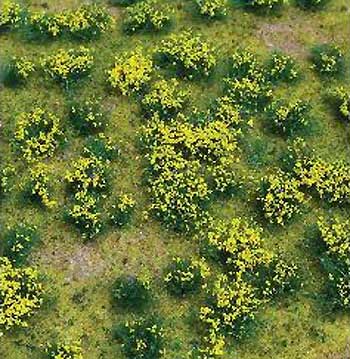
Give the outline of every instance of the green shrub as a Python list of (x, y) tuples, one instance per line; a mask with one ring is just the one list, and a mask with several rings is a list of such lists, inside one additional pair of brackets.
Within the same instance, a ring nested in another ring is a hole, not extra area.
[(3, 83), (7, 86), (14, 86), (18, 85), (23, 84), (27, 81), (28, 77), (35, 71), (35, 65), (29, 60), (25, 57), (12, 57), (8, 62), (8, 63), (4, 65), (2, 70), (3, 74), (2, 75), (2, 79)]
[(214, 50), (202, 37), (195, 35), (190, 31), (184, 31), (180, 33), (171, 35), (168, 39), (163, 40), (157, 51), (157, 56), (161, 64), (169, 65), (175, 68), (179, 76), (185, 77), (191, 79), (210, 75), (216, 64), (216, 59), (214, 54)]
[(109, 0), (110, 4), (114, 6), (128, 6), (133, 5), (143, 0)]
[(132, 33), (142, 30), (153, 31), (159, 31), (170, 23), (170, 9), (168, 5), (163, 4), (157, 0), (145, 0), (132, 6), (127, 9), (127, 16), (124, 22), (124, 27), (125, 31)]
[(71, 344), (62, 344), (50, 345), (46, 350), (46, 351), (48, 355), (48, 359), (83, 359), (82, 351), (81, 348), (80, 343), (73, 343)]
[(16, 127), (14, 135), (14, 142), (17, 148), (27, 162), (31, 162), (40, 158), (51, 157), (60, 143), (62, 142), (63, 138), (60, 121), (55, 115), (39, 107), (38, 107), (27, 113), (21, 113), (18, 117), (16, 123)]
[(249, 79), (253, 81), (265, 81), (265, 75), (263, 69), (262, 64), (260, 64), (257, 58), (254, 54), (247, 50), (237, 50), (232, 56), (230, 60), (230, 72), (229, 74), (231, 78), (238, 80)]
[(112, 289), (112, 293), (113, 301), (119, 306), (126, 309), (136, 310), (143, 309), (147, 305), (151, 298), (150, 286), (149, 282), (139, 279), (134, 276), (119, 276), (114, 283)]
[(15, 268), (6, 257), (0, 257), (0, 330), (8, 330), (15, 327), (28, 327), (27, 319), (31, 317), (36, 310), (41, 306), (43, 290), (41, 283), (39, 281), (39, 276), (36, 270), (28, 267), (26, 268)]
[(324, 8), (325, 6), (329, 1), (330, 0), (298, 0), (296, 1), (298, 5), (299, 6), (304, 9), (309, 10), (318, 10)]
[(107, 72), (108, 76), (108, 81), (111, 87), (119, 90), (122, 95), (130, 95), (134, 93), (137, 93), (144, 89), (145, 85), (150, 81), (153, 70), (153, 63), (150, 57), (142, 55), (140, 48), (136, 50), (130, 53), (125, 53), (120, 56), (115, 58), (115, 63), (113, 68)]
[(73, 126), (80, 134), (85, 135), (93, 133), (99, 132), (105, 129), (107, 121), (107, 115), (102, 110), (100, 104), (101, 99), (95, 98), (90, 98), (83, 101), (76, 101), (71, 103), (69, 107), (69, 117), (70, 121)]
[(178, 258), (174, 258), (172, 262), (168, 266), (165, 272), (164, 281), (167, 288), (170, 293), (177, 296), (184, 296), (191, 293), (196, 292), (200, 287), (202, 278), (200, 268), (189, 260)]
[(268, 118), (269, 124), (273, 130), (280, 134), (290, 136), (298, 135), (305, 133), (310, 124), (309, 113), (310, 109), (310, 105), (302, 100), (298, 100), (287, 102), (280, 100), (272, 103), (267, 114)]
[(199, 13), (203, 16), (213, 19), (222, 17), (226, 15), (227, 13), (227, 9), (228, 1), (226, 0), (195, 0), (195, 2), (198, 8)]
[(47, 165), (43, 163), (38, 163), (30, 169), (29, 174), (29, 180), (25, 186), (25, 193), (31, 201), (40, 203), (42, 205), (47, 208), (51, 208), (56, 205), (56, 201), (51, 199), (52, 185), (52, 179), (49, 173), (49, 169)]
[(131, 220), (132, 215), (134, 211), (135, 203), (135, 202), (132, 197), (126, 194), (121, 194), (117, 199), (116, 204), (113, 204), (112, 207), (110, 218), (113, 225), (118, 227), (122, 227), (128, 224)]
[(118, 156), (120, 152), (117, 146), (112, 143), (110, 139), (106, 137), (102, 132), (96, 136), (91, 136), (87, 138), (86, 144), (83, 150), (84, 157), (93, 157), (103, 162), (108, 162), (114, 160)]
[(311, 57), (312, 65), (313, 69), (321, 75), (328, 76), (335, 76), (340, 75), (344, 72), (345, 66), (344, 59), (344, 55), (339, 47), (331, 44), (323, 44), (313, 48), (311, 52)]
[(268, 11), (269, 10), (275, 10), (280, 9), (285, 2), (285, 0), (242, 0), (242, 2), (246, 7), (258, 10)]
[(161, 79), (153, 84), (149, 92), (143, 97), (141, 104), (146, 116), (151, 117), (157, 113), (161, 119), (167, 119), (171, 118), (175, 116), (182, 111), (187, 101), (188, 95), (187, 91), (181, 90), (179, 87), (179, 83), (176, 79), (172, 79), (168, 80)]
[(15, 1), (9, 0), (4, 0), (0, 8), (0, 31), (1, 31), (10, 27), (18, 24), (21, 20), (22, 14), (22, 10), (19, 4), (18, 5)]
[(235, 104), (240, 108), (242, 113), (248, 114), (252, 114), (256, 113), (260, 111), (264, 111), (272, 97), (272, 91), (270, 85), (264, 82), (253, 80), (248, 79), (250, 78), (243, 78), (242, 80), (232, 79), (225, 79), (227, 95), (231, 100)]
[(268, 80), (275, 83), (281, 81), (289, 83), (295, 81), (299, 76), (299, 71), (296, 64), (295, 60), (291, 56), (281, 53), (273, 53), (271, 57), (268, 61), (266, 67), (266, 75)]
[(241, 115), (241, 108), (231, 100), (231, 98), (227, 96), (224, 96), (217, 99), (213, 107), (213, 115), (216, 120), (221, 121), (227, 124), (231, 128), (238, 129), (252, 126), (252, 122), (248, 120), (246, 122)]
[(93, 66), (94, 59), (89, 49), (82, 46), (78, 47), (80, 48), (67, 50), (61, 49), (54, 54), (43, 59), (41, 65), (46, 73), (54, 80), (62, 84), (67, 88), (72, 83), (89, 74)]
[(164, 353), (164, 338), (163, 329), (159, 319), (157, 318), (148, 318), (146, 319), (142, 318), (131, 322), (128, 322), (123, 325), (118, 327), (116, 331), (116, 336), (121, 343), (121, 349), (127, 359), (157, 359), (162, 357)]
[(55, 38), (62, 35), (64, 33), (66, 24), (66, 18), (65, 14), (61, 13), (56, 14), (43, 12), (33, 13), (29, 15), (28, 22), (28, 33), (32, 39), (36, 39), (44, 37), (51, 38)]
[(5, 232), (3, 240), (3, 255), (9, 259), (15, 266), (20, 266), (26, 263), (28, 257), (32, 249), (37, 243), (39, 240), (39, 235), (36, 227), (28, 225), (23, 223), (10, 228)]
[(301, 213), (302, 206), (305, 202), (305, 196), (300, 189), (301, 183), (297, 180), (284, 173), (281, 171), (277, 171), (276, 173), (266, 177), (262, 181), (258, 200), (265, 218), (271, 223), (280, 225), (284, 225), (292, 219), (296, 215)]
[(340, 116), (342, 120), (343, 120), (350, 123), (350, 90), (349, 90), (344, 87), (341, 86), (334, 89), (329, 92), (329, 97), (332, 104), (335, 108), (336, 112), (336, 114)]

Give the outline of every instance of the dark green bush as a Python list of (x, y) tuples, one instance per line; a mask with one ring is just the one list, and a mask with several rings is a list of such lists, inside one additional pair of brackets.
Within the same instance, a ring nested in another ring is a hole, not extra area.
[(135, 203), (135, 202), (132, 198), (132, 197), (126, 194), (123, 194), (118, 197), (116, 202), (112, 207), (111, 216), (111, 220), (112, 224), (118, 227), (122, 227), (129, 223), (131, 220), (132, 215), (134, 211)]
[(268, 80), (275, 83), (281, 81), (289, 83), (295, 81), (299, 75), (299, 71), (297, 67), (296, 63), (292, 57), (288, 55), (282, 53), (276, 52), (271, 56), (266, 65), (266, 76)]
[(103, 111), (100, 104), (101, 99), (96, 98), (92, 98), (81, 101), (75, 101), (70, 104), (69, 109), (69, 118), (72, 125), (80, 134), (85, 135), (102, 131), (106, 127), (107, 119), (107, 115)]
[(149, 318), (143, 318), (130, 322), (128, 322), (116, 328), (115, 332), (115, 336), (121, 343), (122, 352), (123, 352), (127, 359), (157, 359), (162, 357), (164, 353), (164, 336), (161, 322), (158, 318), (153, 317)]
[(24, 224), (20, 224), (9, 229), (5, 233), (3, 241), (3, 255), (16, 265), (21, 265), (25, 264), (30, 253), (32, 249), (37, 243), (39, 240), (39, 235), (36, 227)]
[(100, 133), (99, 135), (95, 137), (93, 136), (89, 137), (83, 150), (84, 156), (89, 157), (97, 158), (98, 160), (106, 162), (111, 161), (118, 156), (120, 152), (117, 146), (112, 143), (110, 139), (107, 138), (104, 134)]
[(138, 278), (134, 276), (129, 275), (125, 275), (117, 278), (113, 285), (112, 290), (112, 295), (114, 303), (119, 306), (126, 309), (132, 310), (136, 310), (143, 309), (147, 305), (151, 298), (151, 295), (149, 283)]
[(192, 293), (198, 290), (201, 284), (201, 272), (199, 267), (195, 265), (190, 261), (185, 259), (178, 258), (174, 258), (174, 260), (170, 263), (166, 269), (164, 279), (167, 288), (171, 294), (178, 296), (183, 296), (187, 294)]
[(311, 60), (313, 64), (312, 66), (315, 71), (321, 75), (332, 77), (340, 75), (344, 72), (345, 68), (345, 64), (343, 52), (341, 50), (338, 46), (330, 44), (323, 44), (314, 47), (311, 51)]
[(280, 100), (271, 104), (271, 105), (267, 113), (268, 122), (272, 130), (282, 135), (291, 136), (304, 134), (309, 127), (310, 123), (310, 114), (309, 116), (310, 109), (310, 105), (302, 100), (298, 100), (290, 102), (289, 103), (282, 100)]
[(318, 10), (324, 8), (329, 2), (329, 0), (296, 0), (297, 5), (302, 8), (308, 10)]
[(143, 0), (109, 0), (110, 4), (114, 6), (128, 6), (133, 5)]
[(9, 87), (14, 86), (20, 85), (25, 83), (30, 75), (35, 71), (35, 65), (29, 60), (25, 57), (12, 57), (12, 58), (4, 62), (1, 67), (1, 81), (4, 85)]

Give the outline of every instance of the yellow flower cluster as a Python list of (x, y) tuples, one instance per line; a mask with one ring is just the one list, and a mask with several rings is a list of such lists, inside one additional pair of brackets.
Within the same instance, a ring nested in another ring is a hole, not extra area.
[(120, 227), (123, 226), (129, 222), (136, 203), (132, 197), (130, 195), (126, 194), (121, 194), (118, 198), (116, 204), (112, 206), (112, 211), (111, 220), (113, 224)]
[(169, 17), (170, 10), (169, 6), (163, 4), (158, 0), (146, 0), (132, 6), (127, 9), (127, 17), (124, 24), (126, 31), (134, 32), (145, 29), (146, 30), (153, 30), (158, 31), (165, 27), (170, 21), (170, 15)]
[(298, 277), (297, 268), (294, 264), (287, 264), (278, 256), (263, 248), (262, 229), (251, 227), (243, 218), (234, 218), (230, 221), (219, 221), (209, 227), (209, 231), (205, 236), (205, 241), (208, 246), (208, 252), (213, 258), (217, 258), (226, 271), (217, 275), (213, 285), (208, 287), (208, 298), (205, 305), (200, 308), (199, 317), (204, 324), (206, 332), (204, 339), (203, 348), (200, 349), (201, 357), (211, 359), (224, 355), (226, 336), (230, 335), (239, 336), (247, 323), (253, 319), (256, 311), (263, 304), (273, 299), (278, 295), (290, 290), (294, 289)]
[(14, 327), (27, 327), (27, 319), (32, 316), (36, 309), (37, 309), (41, 306), (43, 289), (38, 279), (38, 275), (37, 271), (31, 268), (15, 268), (8, 259), (4, 257), (0, 257), (0, 328), (4, 330), (8, 330)]
[(35, 64), (26, 57), (13, 57), (10, 66), (12, 67), (13, 75), (16, 79), (18, 81), (25, 81), (29, 76), (29, 75), (35, 71)]
[(270, 223), (274, 223), (283, 226), (297, 214), (301, 214), (301, 206), (306, 202), (306, 198), (304, 194), (300, 189), (301, 184), (299, 180), (295, 179), (279, 170), (275, 173), (264, 178), (261, 185), (260, 192), (260, 196), (258, 199), (262, 208), (263, 213), (265, 217)]
[(278, 101), (272, 103), (270, 108), (269, 115), (272, 127), (278, 132), (287, 136), (294, 135), (303, 131), (309, 124), (308, 111), (309, 113), (309, 105), (305, 102), (301, 100), (294, 100), (290, 102)]
[(26, 161), (31, 162), (36, 160), (39, 158), (48, 157), (52, 156), (59, 144), (63, 136), (63, 133), (60, 127), (60, 122), (59, 118), (39, 107), (29, 112), (20, 114), (17, 120), (14, 136), (15, 143)]
[(48, 208), (52, 208), (56, 205), (56, 201), (51, 199), (51, 188), (50, 184), (52, 179), (48, 175), (48, 166), (43, 163), (38, 163), (34, 167), (30, 169), (30, 179), (28, 185), (28, 191), (30, 196), (34, 199), (38, 199), (41, 204)]
[(164, 278), (164, 281), (168, 289), (171, 293), (176, 295), (183, 296), (199, 289), (201, 283), (202, 277), (201, 267), (197, 263), (188, 260), (175, 257), (167, 268)]
[(333, 101), (337, 111), (341, 117), (343, 119), (348, 122), (350, 122), (350, 90), (349, 90), (342, 86), (340, 86), (330, 91), (330, 96)]
[(285, 3), (285, 0), (245, 0), (246, 6), (255, 8), (260, 9), (273, 9), (277, 8), (281, 6)]
[(94, 59), (89, 49), (82, 46), (77, 49), (71, 49), (67, 50), (61, 49), (54, 54), (45, 58), (41, 61), (41, 65), (46, 73), (55, 80), (68, 86), (69, 82), (75, 81), (89, 73), (93, 65)]
[(336, 217), (333, 221), (328, 221), (321, 217), (317, 223), (318, 229), (320, 233), (321, 238), (327, 247), (327, 251), (329, 255), (333, 255), (343, 260), (350, 266), (350, 220), (343, 221)]
[(209, 76), (216, 64), (216, 58), (214, 54), (214, 49), (200, 36), (194, 34), (190, 31), (184, 31), (180, 33), (171, 35), (168, 39), (163, 40), (161, 45), (157, 51), (158, 54), (162, 63), (168, 64), (174, 66), (180, 75), (191, 79), (200, 76)]
[(268, 64), (267, 70), (267, 74), (268, 78), (272, 81), (279, 81), (281, 80), (287, 82), (291, 82), (299, 77), (299, 73), (296, 64), (294, 60), (291, 56), (280, 53), (274, 53), (271, 58)]
[(216, 18), (221, 16), (225, 16), (227, 14), (227, 10), (226, 8), (228, 4), (227, 0), (195, 0), (196, 4), (197, 5), (199, 9), (199, 13), (204, 16), (206, 16), (210, 18)]
[(36, 13), (30, 14), (28, 21), (31, 31), (39, 35), (43, 35), (53, 37), (57, 37), (63, 34), (68, 34), (75, 37), (82, 38), (90, 38), (95, 37), (111, 29), (113, 23), (113, 19), (106, 9), (96, 4), (89, 5), (83, 5), (75, 10), (66, 10), (62, 12), (50, 14), (46, 13)]
[(350, 166), (342, 161), (338, 161), (331, 163), (318, 158), (310, 158), (308, 159), (298, 160), (294, 166), (294, 170), (301, 184), (306, 187), (315, 189), (320, 198), (324, 198), (331, 203), (350, 203)]
[(4, 0), (4, 1), (1, 6), (0, 11), (0, 29), (10, 26), (15, 25), (19, 23), (21, 19), (21, 14), (22, 10), (19, 4), (11, 0)]
[(150, 57), (142, 55), (140, 49), (137, 49), (131, 53), (127, 53), (115, 58), (115, 63), (113, 68), (108, 73), (108, 81), (111, 86), (119, 90), (124, 95), (130, 95), (133, 93), (138, 92), (150, 81), (153, 68), (153, 63)]
[(50, 345), (47, 349), (48, 359), (83, 359), (82, 351), (81, 348), (80, 343), (73, 343), (71, 344), (62, 344), (51, 346)]
[(165, 119), (172, 118), (178, 113), (182, 111), (187, 101), (188, 92), (180, 89), (179, 87), (179, 83), (175, 78), (168, 80), (161, 79), (155, 82), (152, 86), (150, 90), (142, 99), (141, 104), (147, 116), (152, 116), (157, 113), (161, 119)]
[(88, 157), (81, 157), (73, 163), (73, 170), (67, 173), (65, 177), (74, 196), (73, 200), (74, 202), (72, 208), (68, 210), (68, 220), (72, 222), (81, 232), (84, 237), (92, 238), (93, 237), (100, 233), (102, 227), (101, 218), (101, 213), (98, 208), (101, 197), (101, 193), (106, 190), (107, 184), (107, 167), (106, 162), (94, 156), (90, 156)]
[(338, 46), (334, 45), (326, 44), (322, 44), (324, 45), (317, 46), (312, 50), (311, 59), (313, 64), (312, 68), (320, 74), (330, 76), (338, 75), (343, 72), (344, 68), (344, 55), (342, 51)]
[[(230, 97), (224, 96), (217, 99), (215, 106), (214, 118), (227, 124), (233, 128), (240, 128), (244, 126), (245, 122), (240, 113), (240, 108), (232, 101)], [(251, 127), (253, 122), (247, 121), (248, 126)]]
[(265, 82), (260, 80), (250, 79), (249, 77), (245, 77), (241, 79), (233, 79), (229, 78), (225, 79), (225, 81), (227, 88), (227, 94), (233, 103), (240, 107), (242, 112), (249, 114), (255, 113), (259, 110), (264, 110), (267, 104), (272, 97), (272, 91), (269, 84)]
[(265, 76), (262, 65), (259, 62), (256, 56), (251, 51), (244, 49), (246, 50), (239, 50), (233, 53), (230, 60), (231, 60), (230, 77), (237, 79), (242, 79), (247, 78), (256, 81), (261, 82), (265, 81)]

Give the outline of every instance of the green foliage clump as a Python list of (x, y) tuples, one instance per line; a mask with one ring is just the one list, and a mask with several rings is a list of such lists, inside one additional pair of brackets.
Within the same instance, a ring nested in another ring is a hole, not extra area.
[(85, 135), (102, 131), (106, 126), (107, 120), (107, 116), (102, 110), (100, 104), (100, 99), (94, 98), (90, 98), (83, 101), (77, 101), (70, 103), (69, 116), (70, 121), (73, 126), (80, 134)]
[(318, 10), (324, 8), (325, 6), (329, 1), (330, 0), (297, 0), (297, 4), (302, 8), (308, 10)]
[(167, 288), (170, 293), (177, 296), (184, 296), (191, 293), (196, 292), (200, 287), (202, 280), (202, 276), (200, 267), (195, 263), (189, 260), (183, 259), (176, 257), (167, 267), (165, 272), (164, 281)]
[(119, 90), (122, 95), (130, 95), (134, 93), (137, 93), (144, 89), (144, 86), (150, 81), (153, 70), (153, 63), (150, 57), (142, 55), (140, 49), (137, 49), (130, 53), (125, 53), (120, 56), (115, 58), (115, 63), (113, 68), (108, 71), (108, 81), (111, 87)]
[[(142, 139), (143, 144), (148, 151), (147, 160), (149, 164), (148, 177), (149, 191), (151, 195), (151, 211), (165, 224), (180, 231), (189, 231), (207, 220), (207, 207), (212, 191), (216, 190), (215, 183), (222, 182), (226, 187), (220, 189), (224, 190), (231, 185), (230, 180), (233, 165), (237, 159), (237, 140), (235, 132), (230, 129), (227, 124), (220, 121), (209, 121), (204, 127), (189, 123), (187, 119), (179, 115), (176, 120), (169, 124), (154, 118), (148, 126), (144, 128)], [(210, 173), (214, 178), (209, 182)], [(213, 182), (215, 188), (210, 188)]]
[(169, 65), (175, 68), (179, 76), (185, 77), (191, 79), (204, 76), (208, 77), (213, 70), (216, 64), (216, 58), (214, 54), (214, 49), (200, 36), (194, 34), (190, 31), (184, 31), (180, 33), (171, 35), (168, 39), (163, 40), (157, 51), (157, 55), (161, 64)]
[(143, 280), (138, 278), (134, 276), (121, 276), (117, 278), (113, 285), (112, 290), (112, 296), (115, 303), (119, 306), (126, 309), (137, 310), (144, 308), (147, 305), (151, 298), (150, 284), (147, 280)]
[(21, 21), (22, 15), (21, 17), (22, 11), (22, 10), (19, 4), (11, 0), (3, 0), (5, 1), (1, 4), (0, 11), (0, 30), (3, 30), (16, 25)]
[(55, 206), (57, 202), (51, 198), (52, 186), (52, 179), (49, 173), (49, 169), (47, 165), (43, 163), (39, 163), (30, 168), (29, 175), (29, 180), (26, 184), (25, 189), (25, 194), (29, 196), (31, 201), (38, 202), (42, 205), (47, 208), (51, 208)]
[(128, 8), (127, 11), (127, 17), (124, 23), (124, 27), (127, 32), (133, 33), (141, 30), (154, 31), (158, 31), (162, 30), (165, 26), (169, 25), (171, 19), (169, 15), (170, 11), (169, 6), (163, 4), (157, 0), (145, 0), (140, 2), (135, 5)]
[(85, 4), (74, 10), (66, 10), (62, 12), (54, 13), (31, 13), (28, 19), (28, 29), (33, 38), (43, 37), (56, 38), (65, 34), (80, 39), (92, 39), (111, 29), (114, 20), (105, 8), (96, 4)]
[(328, 293), (330, 301), (334, 306), (334, 307), (349, 310), (350, 308), (350, 224), (350, 220), (341, 221), (338, 217), (328, 221), (323, 218), (320, 218), (317, 224), (320, 239), (321, 239), (325, 247), (325, 251), (321, 257), (321, 263), (328, 276)]
[(289, 83), (295, 81), (299, 76), (299, 72), (295, 60), (291, 56), (281, 53), (274, 53), (269, 60), (266, 67), (266, 75), (269, 80), (275, 83), (282, 81)]
[(187, 92), (179, 88), (179, 82), (175, 79), (166, 80), (162, 79), (153, 84), (150, 90), (144, 97), (141, 102), (143, 110), (148, 117), (152, 117), (153, 115), (158, 114), (161, 119), (167, 119), (172, 118), (182, 111), (187, 101), (188, 96)]
[(143, 0), (110, 0), (108, 1), (112, 4), (110, 5), (117, 6), (128, 6), (133, 5)]
[(39, 240), (39, 235), (36, 227), (28, 225), (22, 223), (11, 228), (10, 228), (5, 232), (3, 242), (3, 256), (7, 257), (15, 266), (20, 266), (26, 263), (28, 257), (32, 249), (36, 244)]
[(230, 77), (237, 80), (241, 80), (246, 78), (252, 80), (261, 82), (265, 80), (265, 76), (262, 65), (259, 62), (256, 56), (251, 52), (247, 50), (239, 50), (234, 52), (230, 60)]
[(214, 117), (216, 120), (221, 121), (227, 124), (230, 128), (237, 129), (243, 128), (248, 126), (249, 127), (253, 126), (251, 121), (245, 121), (241, 115), (241, 109), (230, 97), (226, 96), (222, 96), (216, 100), (213, 111)]
[(43, 287), (39, 281), (39, 274), (35, 269), (27, 267), (28, 268), (15, 268), (6, 257), (0, 257), (0, 264), (0, 330), (8, 330), (17, 327), (27, 327), (28, 325), (27, 321), (42, 304)]
[(41, 65), (46, 73), (53, 79), (58, 82), (65, 85), (67, 87), (72, 83), (85, 76), (88, 75), (92, 68), (94, 61), (94, 59), (89, 49), (82, 46), (78, 47), (80, 48), (66, 50), (62, 49), (58, 50), (54, 55), (49, 56), (42, 60)]
[(338, 46), (330, 44), (323, 44), (312, 48), (311, 54), (312, 68), (322, 76), (327, 76), (332, 77), (340, 75), (344, 72), (345, 66), (344, 55), (342, 51)]
[(27, 57), (12, 57), (8, 63), (4, 66), (2, 78), (3, 83), (7, 86), (14, 86), (25, 83), (31, 74), (35, 71), (35, 67), (34, 63), (27, 59)]
[(219, 221), (210, 226), (205, 238), (207, 248), (206, 252), (212, 260), (216, 259), (223, 268), (225, 273), (219, 273), (212, 284), (207, 287), (207, 295), (206, 304), (199, 309), (199, 317), (205, 328), (205, 333), (203, 346), (199, 348), (199, 352), (206, 358), (214, 358), (224, 354), (224, 349), (227, 336), (239, 337), (248, 331), (258, 309), (264, 304), (282, 294), (297, 288), (298, 284), (298, 274), (297, 267), (293, 264), (288, 264), (281, 258), (263, 247), (262, 229), (250, 226), (247, 221), (240, 218), (234, 218), (230, 221)]
[(270, 126), (275, 131), (283, 135), (290, 136), (299, 135), (305, 133), (305, 130), (309, 127), (310, 123), (309, 117), (310, 105), (302, 100), (295, 100), (290, 102), (286, 102), (281, 100), (272, 103), (267, 114)]
[(265, 218), (272, 224), (284, 225), (292, 219), (296, 215), (301, 213), (301, 208), (306, 200), (304, 193), (300, 189), (301, 184), (300, 181), (286, 174), (281, 171), (277, 171), (276, 173), (268, 176), (263, 179), (261, 184), (259, 197), (258, 200)]
[(81, 343), (74, 343), (70, 344), (60, 344), (52, 345), (48, 346), (47, 350), (46, 351), (48, 355), (48, 359), (83, 359), (82, 350), (80, 344)]
[(121, 349), (127, 359), (158, 359), (162, 357), (164, 353), (164, 332), (160, 320), (157, 318), (151, 317), (153, 318), (143, 318), (130, 322), (128, 322), (123, 325), (118, 327), (116, 331), (116, 337), (121, 343)]
[(118, 227), (122, 227), (129, 223), (131, 219), (133, 212), (134, 212), (135, 202), (131, 196), (127, 194), (121, 194), (117, 199), (116, 204), (113, 204), (111, 213), (110, 218), (113, 225)]
[(217, 18), (224, 17), (227, 13), (227, 7), (228, 3), (227, 0), (195, 0), (195, 2), (201, 15), (212, 19)]
[(340, 86), (330, 91), (329, 96), (333, 106), (335, 107), (337, 114), (338, 115), (345, 121), (350, 123), (350, 90), (347, 90), (344, 86)]
[(23, 156), (26, 161), (31, 162), (41, 158), (51, 157), (63, 138), (63, 134), (59, 118), (39, 107), (38, 107), (27, 113), (22, 113), (18, 116), (14, 136), (14, 142), (19, 151)]
[(281, 8), (281, 7), (285, 2), (285, 0), (243, 0), (243, 3), (246, 7), (258, 10), (265, 10), (263, 11), (270, 10), (275, 10)]
[(347, 204), (350, 203), (350, 166), (343, 161), (329, 162), (319, 158), (307, 158), (297, 160), (294, 167), (294, 171), (300, 182), (300, 184), (308, 188), (315, 190), (319, 197), (331, 203)]
[(107, 187), (107, 163), (104, 161), (94, 156), (87, 157), (80, 157), (73, 165), (72, 171), (68, 172), (65, 178), (73, 195), (73, 205), (68, 211), (66, 216), (68, 221), (73, 223), (80, 231), (83, 237), (92, 238), (101, 232), (102, 226), (102, 216), (99, 207), (99, 201)]
[(88, 39), (95, 38), (106, 32), (110, 30), (113, 24), (113, 18), (105, 7), (97, 4), (84, 4), (75, 10), (69, 11), (65, 13), (65, 25), (70, 35), (79, 39)]
[(272, 97), (272, 91), (270, 86), (267, 82), (256, 80), (252, 80), (246, 77), (240, 80), (228, 78), (229, 79), (225, 79), (226, 85), (227, 95), (231, 100), (234, 103), (240, 108), (242, 113), (249, 114), (253, 114), (261, 110), (263, 111), (266, 107)]
[(118, 156), (120, 152), (117, 146), (113, 144), (111, 140), (102, 133), (99, 133), (98, 136), (91, 136), (87, 138), (86, 144), (83, 150), (84, 157), (89, 157), (96, 158), (101, 161), (108, 163), (114, 159)]

